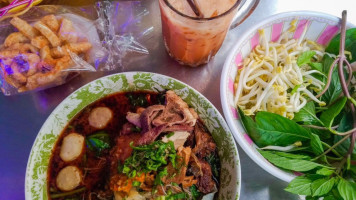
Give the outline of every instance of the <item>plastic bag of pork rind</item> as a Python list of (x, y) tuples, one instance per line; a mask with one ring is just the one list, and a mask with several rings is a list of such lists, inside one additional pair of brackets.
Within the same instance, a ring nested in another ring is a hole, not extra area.
[(96, 4), (96, 5), (78, 8), (74, 7), (58, 6), (49, 5), (32, 7), (26, 14), (20, 16), (3, 20), (0, 24), (0, 88), (5, 95), (11, 95), (34, 90), (39, 90), (59, 85), (64, 83), (82, 71), (112, 70), (114, 66), (106, 66), (114, 63), (106, 62), (110, 57), (111, 52), (106, 48), (107, 39), (115, 37), (109, 35), (110, 31), (105, 30), (104, 24), (108, 25), (105, 19), (101, 19), (101, 12), (106, 12), (103, 7)]

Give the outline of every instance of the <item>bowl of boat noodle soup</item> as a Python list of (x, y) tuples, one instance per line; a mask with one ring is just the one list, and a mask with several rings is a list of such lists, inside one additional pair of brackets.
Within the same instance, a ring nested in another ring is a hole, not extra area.
[(237, 149), (231, 133), (223, 118), (212, 104), (201, 94), (189, 86), (175, 79), (158, 74), (141, 72), (129, 72), (111, 75), (95, 80), (80, 88), (67, 97), (52, 113), (41, 128), (32, 148), (28, 163), (26, 174), (25, 189), (26, 199), (50, 199), (54, 200), (67, 199), (108, 199), (112, 200), (131, 199), (232, 199), (239, 199), (241, 178), (239, 159)]

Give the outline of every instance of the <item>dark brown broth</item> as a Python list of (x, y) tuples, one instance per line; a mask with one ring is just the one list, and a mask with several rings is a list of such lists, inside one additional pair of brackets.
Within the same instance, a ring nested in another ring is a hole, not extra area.
[[(136, 112), (136, 107), (132, 106), (127, 96), (132, 95), (134, 99), (140, 96), (145, 96), (148, 102), (145, 107), (159, 103), (159, 96), (157, 93), (145, 92), (127, 92), (125, 93), (116, 93), (100, 99), (86, 107), (71, 120), (60, 135), (52, 151), (52, 155), (50, 159), (48, 171), (48, 196), (52, 193), (60, 193), (60, 190), (56, 186), (56, 177), (60, 170), (66, 166), (71, 165), (75, 165), (86, 169), (83, 170), (84, 180), (80, 187), (86, 186), (86, 192), (81, 194), (80, 196), (84, 195), (85, 199), (87, 199), (90, 192), (99, 192), (108, 191), (106, 195), (110, 196), (110, 190), (106, 187), (110, 169), (109, 157), (110, 155), (110, 150), (105, 150), (102, 152), (100, 157), (98, 157), (92, 152), (84, 149), (82, 155), (73, 161), (69, 162), (63, 162), (59, 156), (60, 148), (61, 147), (63, 138), (69, 134), (75, 132), (84, 136), (88, 136), (99, 131), (104, 131), (110, 135), (112, 145), (114, 145), (114, 139), (118, 136), (123, 124), (127, 122), (126, 117), (127, 111)], [(88, 122), (88, 117), (92, 108), (103, 106), (110, 108), (113, 113), (113, 118), (105, 128), (101, 130), (98, 130), (90, 126)], [(65, 199), (63, 198), (55, 198), (58, 199)], [(130, 140), (126, 142), (129, 144)]]

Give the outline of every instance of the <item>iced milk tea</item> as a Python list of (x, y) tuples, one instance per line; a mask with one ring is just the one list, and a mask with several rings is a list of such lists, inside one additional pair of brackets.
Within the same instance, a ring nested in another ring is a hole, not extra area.
[(171, 57), (172, 57), (182, 64), (193, 66), (197, 66), (206, 63), (216, 54), (223, 42), (232, 20), (237, 10), (237, 0), (195, 0), (203, 16), (197, 17), (186, 0), (159, 0), (161, 13), (163, 38), (167, 50)]

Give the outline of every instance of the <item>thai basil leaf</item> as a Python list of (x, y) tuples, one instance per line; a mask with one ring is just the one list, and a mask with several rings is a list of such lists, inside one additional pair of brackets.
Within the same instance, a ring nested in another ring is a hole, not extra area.
[(285, 190), (291, 193), (301, 195), (311, 195), (311, 190), (310, 186), (312, 182), (313, 181), (304, 176), (300, 176), (295, 178), (294, 178), (289, 184), (287, 188), (285, 188)]
[(297, 65), (301, 67), (302, 65), (311, 63), (311, 58), (317, 53), (314, 51), (306, 51), (302, 53), (297, 59)]
[(259, 136), (258, 140), (260, 145), (263, 146), (273, 145), (280, 146), (286, 146), (294, 143), (298, 141), (305, 141), (310, 139), (310, 132), (293, 121), (281, 116), (277, 114), (266, 112), (258, 112), (256, 115), (256, 119), (257, 129)]
[[(322, 59), (322, 67), (323, 73), (327, 75), (329, 72), (331, 66), (335, 59), (330, 56), (326, 54), (325, 54)], [(334, 69), (335, 73), (336, 72), (338, 71)]]
[(329, 128), (331, 127), (336, 116), (341, 112), (345, 105), (347, 101), (347, 98), (345, 97), (343, 97), (340, 99), (332, 105), (326, 110), (321, 114), (320, 119), (323, 123), (324, 123), (325, 127)]
[(211, 167), (211, 169), (213, 176), (214, 179), (219, 180), (220, 166), (220, 162), (219, 158), (215, 153), (211, 153), (211, 154), (205, 157), (204, 159), (208, 162)]
[[(351, 112), (344, 114), (340, 122), (339, 126), (337, 130), (340, 132), (345, 132), (352, 129), (353, 127), (353, 120)], [(341, 155), (345, 155), (347, 152), (350, 146), (350, 138), (347, 139), (335, 148), (335, 150), (339, 152)], [(336, 143), (346, 136), (335, 135), (334, 138), (334, 143)], [(355, 146), (351, 157), (352, 157), (353, 160), (356, 160), (356, 146)]]
[(323, 200), (344, 200), (342, 198), (338, 198), (331, 194), (327, 196), (325, 196)]
[(260, 147), (264, 145), (262, 144), (264, 143), (260, 142), (260, 138), (262, 137), (258, 131), (257, 130), (257, 126), (256, 124), (251, 117), (245, 115), (243, 111), (239, 108), (238, 109), (239, 115), (243, 125), (248, 134), (252, 139), (255, 143), (256, 145)]
[[(355, 61), (356, 61), (356, 28), (354, 28), (346, 30), (345, 41), (345, 50), (351, 52), (352, 56), (353, 54), (351, 61), (348, 56), (346, 56), (350, 62), (351, 63)], [(338, 34), (331, 40), (329, 44), (325, 50), (326, 52), (331, 53), (337, 55), (339, 54), (340, 36), (340, 34)]]
[(324, 151), (324, 149), (323, 149), (321, 141), (318, 135), (312, 133), (311, 138), (311, 142), (310, 144), (313, 151), (316, 155), (319, 155), (323, 153)]
[(349, 170), (348, 171), (349, 175), (350, 173), (350, 177), (352, 177), (355, 181), (356, 179), (356, 166), (355, 165), (351, 165)]
[(319, 200), (319, 197), (306, 196), (305, 200)]
[(332, 188), (332, 190), (329, 194), (325, 196), (323, 200), (344, 200), (340, 195), (336, 187), (335, 186), (333, 190)]
[(295, 159), (310, 160), (311, 158), (310, 156), (299, 154), (295, 154), (283, 152), (275, 151), (277, 152), (273, 152), (276, 154), (283, 157)]
[(317, 169), (316, 174), (317, 174), (325, 176), (329, 176), (333, 174), (334, 172), (335, 171), (330, 169), (324, 168), (322, 168), (318, 170)]
[(318, 175), (309, 175), (308, 177), (306, 176), (300, 176), (293, 179), (289, 184), (285, 190), (291, 193), (301, 195), (306, 195), (310, 196), (312, 194), (311, 189), (311, 185), (313, 181), (318, 179), (322, 177)]
[(306, 127), (310, 132), (315, 134), (319, 136), (319, 137), (322, 141), (326, 141), (326, 140), (330, 139), (333, 134), (328, 130), (322, 130), (309, 127)]
[(263, 157), (267, 159), (268, 161), (277, 166), (284, 169), (291, 170), (295, 171), (302, 172), (308, 171), (314, 169), (318, 167), (323, 167), (323, 165), (309, 161), (305, 160), (295, 159), (288, 158), (280, 156), (270, 151), (259, 151)]
[(95, 138), (91, 138), (87, 139), (87, 144), (89, 148), (89, 149), (100, 152), (105, 149), (111, 148), (110, 147), (110, 145), (102, 140)]
[(130, 103), (133, 107), (137, 107), (137, 106), (141, 107), (145, 107), (149, 104), (148, 103), (147, 99), (146, 94), (128, 94), (125, 96), (129, 99)]
[[(327, 91), (322, 95), (321, 100), (329, 104), (339, 97), (342, 91), (341, 85), (339, 79), (338, 73), (337, 70), (334, 70), (332, 76), (331, 80), (330, 85)], [(323, 70), (325, 74), (328, 74), (330, 67), (334, 59), (327, 55), (324, 55), (323, 60)], [(324, 82), (326, 83), (326, 77)]]
[(356, 199), (356, 183), (350, 182), (346, 180), (341, 178), (338, 184), (338, 190), (343, 199), (348, 200), (352, 200)]
[[(320, 155), (324, 152), (324, 150), (320, 139), (318, 135), (312, 133), (311, 137), (311, 141), (310, 144), (313, 151), (315, 155), (319, 156)], [(325, 162), (326, 160), (326, 156), (323, 156), (322, 158)]]
[(309, 102), (297, 113), (295, 113), (293, 120), (293, 121), (298, 122), (303, 122), (303, 124), (308, 125), (322, 125), (320, 120), (319, 119), (316, 115), (314, 102)]
[(106, 132), (102, 131), (99, 132), (94, 134), (87, 137), (86, 140), (86, 144), (89, 149), (94, 152), (99, 156), (102, 151), (110, 148), (110, 136)]
[(312, 182), (311, 187), (312, 192), (312, 196), (321, 196), (326, 194), (330, 192), (334, 185), (337, 180), (335, 177), (331, 178), (332, 179), (327, 178), (319, 179)]
[(309, 62), (309, 66), (314, 70), (318, 70), (317, 71), (323, 72), (323, 64), (318, 62), (311, 62), (310, 64)]

